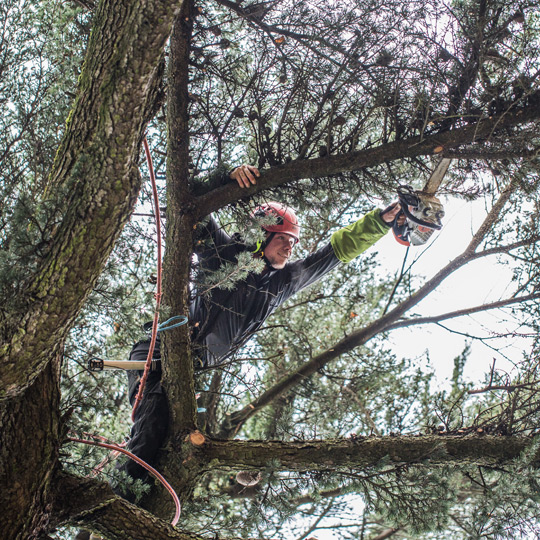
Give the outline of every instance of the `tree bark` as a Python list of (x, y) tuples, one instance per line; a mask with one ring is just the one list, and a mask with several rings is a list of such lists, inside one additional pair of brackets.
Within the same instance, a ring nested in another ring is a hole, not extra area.
[[(149, 540), (204, 540), (205, 537), (173, 527), (169, 522), (172, 514), (165, 519), (161, 519), (115, 495), (108, 484), (94, 479), (83, 479), (62, 473), (56, 478), (54, 504), (52, 508), (52, 520), (50, 525), (54, 527), (67, 523), (103, 535), (109, 540)], [(222, 539), (227, 540), (227, 536)]]
[[(170, 53), (168, 75), (168, 106), (167, 111), (168, 133), (167, 180), (167, 239), (164, 272), (164, 304), (170, 308), (172, 315), (188, 315), (189, 297), (189, 280), (191, 265), (193, 221), (191, 217), (192, 199), (188, 186), (189, 174), (189, 132), (188, 95), (190, 42), (193, 26), (193, 0), (186, 0), (181, 13), (175, 22), (170, 41)], [(164, 334), (164, 341), (167, 360), (164, 364), (164, 382), (170, 404), (172, 435), (196, 429), (196, 403), (194, 395), (194, 371), (191, 356), (189, 325), (185, 325)]]
[(127, 538), (134, 540), (146, 540), (150, 538), (158, 540), (197, 540), (202, 537), (178, 530), (171, 526), (167, 519), (163, 520), (115, 495), (107, 484), (93, 479), (82, 479), (69, 475), (61, 474), (57, 477), (53, 525), (59, 525), (67, 522), (75, 526), (90, 530), (100, 535), (104, 535), (109, 540), (123, 540)]
[(47, 527), (51, 505), (52, 476), (57, 466), (57, 449), (59, 442), (59, 371), (62, 343), (105, 263), (134, 205), (139, 187), (138, 156), (144, 129), (154, 106), (161, 74), (163, 49), (170, 32), (172, 21), (183, 2), (166, 0), (154, 1), (107, 0), (100, 3), (94, 15), (94, 26), (76, 97), (52, 171), (46, 197), (65, 201), (65, 212), (58, 227), (51, 237), (47, 254), (39, 265), (22, 298), (17, 299), (21, 314), (14, 315), (0, 333), (4, 341), (0, 343), (1, 370), (0, 413), (0, 478), (3, 487), (0, 491), (1, 529), (4, 538), (26, 540), (38, 537)]
[(0, 401), (0, 492), (0, 529), (5, 540), (18, 539), (25, 540), (36, 537), (48, 524), (53, 501), (52, 488), (52, 476), (58, 461), (59, 433), (59, 381), (58, 362), (51, 362), (28, 387), (25, 393), (18, 395), (14, 398)]
[[(323, 470), (344, 467), (358, 469), (379, 464), (383, 459), (392, 465), (427, 463), (431, 466), (452, 463), (492, 466), (501, 465), (515, 459), (533, 443), (532, 438), (518, 436), (462, 435), (424, 435), (415, 436), (356, 437), (352, 439), (303, 441), (299, 442), (264, 441), (226, 441), (216, 440), (210, 441), (200, 450), (199, 459), (208, 461), (214, 467), (231, 469), (251, 468), (260, 469), (262, 464), (279, 463), (276, 469), (285, 471), (296, 470)], [(536, 455), (532, 461), (536, 463), (540, 457)]]
[(39, 373), (50, 359), (50, 353), (64, 338), (102, 269), (134, 205), (140, 184), (138, 160), (143, 131), (153, 105), (161, 72), (160, 59), (179, 2), (132, 2), (125, 0), (101, 3), (94, 16), (94, 27), (76, 97), (50, 178), (47, 196), (65, 199), (65, 213), (58, 228), (51, 238), (48, 252), (20, 301), (25, 312), (10, 322), (9, 337), (0, 349), (4, 358), (1, 376), (3, 398), (21, 392)]

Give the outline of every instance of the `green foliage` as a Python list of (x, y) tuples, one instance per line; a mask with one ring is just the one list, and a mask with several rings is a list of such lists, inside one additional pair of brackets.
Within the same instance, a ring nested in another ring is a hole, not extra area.
[(238, 256), (235, 262), (225, 263), (221, 266), (219, 270), (207, 275), (203, 285), (205, 292), (209, 291), (215, 287), (227, 290), (232, 290), (237, 282), (246, 278), (249, 273), (262, 271), (265, 263), (259, 259), (254, 259), (250, 252), (241, 252)]
[[(539, 19), (535, 2), (456, 0), (450, 7), (438, 1), (362, 0), (285, 0), (266, 2), (204, 2), (196, 12), (191, 48), (189, 86), (190, 196), (212, 191), (230, 164), (251, 163), (264, 168), (372, 149), (382, 152), (377, 165), (329, 176), (314, 168), (313, 176), (242, 200), (219, 213), (227, 232), (240, 231), (247, 246), (263, 238), (260, 225), (249, 218), (250, 210), (260, 202), (279, 199), (297, 208), (302, 219), (302, 239), (295, 252), (299, 258), (324, 245), (333, 231), (393, 197), (396, 185), (405, 181), (421, 188), (434, 160), (389, 157), (377, 146), (439, 134), (497, 114), (538, 106)], [(435, 468), (427, 462), (396, 467), (387, 460), (362, 470), (338, 469), (322, 463), (317, 471), (287, 472), (276, 462), (259, 464), (263, 480), (252, 489), (241, 488), (230, 471), (211, 471), (197, 483), (193, 499), (184, 506), (182, 525), (192, 531), (218, 536), (299, 537), (318, 519), (343, 524), (346, 517), (355, 517), (344, 536), (366, 538), (392, 525), (419, 537), (517, 538), (538, 533), (538, 475), (533, 452), (500, 471), (469, 467)], [(475, 355), (473, 332), (466, 331), (462, 353), (455, 358), (453, 375), (445, 388), (434, 390), (436, 351), (416, 357), (392, 346), (389, 333), (379, 334), (294, 385), (249, 420), (236, 435), (243, 438), (293, 440), (419, 433), (423, 431), (466, 432), (479, 429), (500, 435), (538, 435), (538, 346), (510, 374), (494, 369), (483, 383), (503, 387), (472, 398), (463, 372)], [(67, 195), (51, 188), (43, 195), (74, 93), (91, 24), (91, 14), (69, 3), (5, 0), (0, 7), (0, 259), (0, 320), (9, 327), (19, 294), (49, 250), (63, 216)], [(216, 372), (196, 376), (207, 405), (208, 435), (216, 435), (230, 414), (241, 409), (279, 381), (350, 334), (377, 321), (384, 312), (410, 297), (425, 281), (412, 262), (395, 293), (394, 280), (373, 249), (358, 260), (335, 271), (282, 306), (244, 348)], [(150, 218), (137, 215), (126, 228), (67, 341), (62, 369), (62, 409), (72, 430), (97, 433), (119, 442), (130, 428), (124, 373), (88, 373), (88, 358), (124, 359), (152, 313), (155, 275), (155, 240)], [(494, 249), (500, 262), (514, 269), (508, 297), (537, 293), (540, 279), (538, 249), (538, 125), (532, 121), (460, 147), (455, 170), (442, 192), (469, 200), (482, 198), (488, 208), (512, 180), (519, 189), (477, 250)], [(261, 272), (263, 263), (246, 253), (195, 283), (200, 292), (218, 287), (230, 290), (250, 272)], [(505, 323), (516, 322), (517, 331), (504, 329), (509, 338), (538, 329), (538, 298), (501, 309)], [(85, 476), (106, 455), (103, 451), (70, 444), (63, 461), (67, 469)], [(157, 171), (164, 174), (166, 132), (161, 110), (149, 130)], [(136, 213), (146, 214), (150, 205), (149, 190), (144, 186)], [(104, 473), (116, 480), (111, 468)], [(218, 175), (208, 175), (218, 165)]]
[(0, 104), (2, 111), (0, 122), (0, 244), (0, 302), (4, 308), (17, 306), (7, 299), (14, 299), (47, 251), (52, 236), (61, 218), (65, 194), (59, 193), (43, 198), (43, 193), (63, 128), (82, 57), (88, 21), (88, 16), (71, 7), (59, 9), (57, 3), (46, 1), (41, 3), (6, 0), (0, 8), (0, 23), (3, 29), (0, 38)]

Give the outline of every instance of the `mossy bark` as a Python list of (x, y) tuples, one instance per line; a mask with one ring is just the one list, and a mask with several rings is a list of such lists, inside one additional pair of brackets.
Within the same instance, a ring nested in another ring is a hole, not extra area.
[[(163, 277), (163, 306), (168, 315), (188, 315), (189, 297), (189, 280), (193, 247), (192, 237), (193, 233), (192, 200), (189, 188), (189, 116), (188, 111), (189, 99), (188, 92), (190, 43), (195, 13), (192, 0), (186, 0), (181, 12), (175, 21), (171, 36), (168, 69), (167, 120), (168, 130), (167, 183), (167, 238)], [(164, 356), (162, 381), (166, 391), (170, 412), (169, 441), (160, 461), (160, 471), (168, 478), (183, 502), (190, 497), (199, 473), (196, 461), (191, 459), (191, 445), (185, 441), (186, 435), (196, 429), (196, 404), (194, 386), (194, 370), (191, 356), (190, 329), (188, 324), (162, 334)], [(171, 497), (164, 489), (156, 487), (145, 503), (148, 509), (161, 516), (172, 510)]]
[(28, 387), (25, 393), (17, 396), (13, 399), (0, 401), (0, 502), (0, 529), (5, 540), (17, 539), (25, 540), (35, 537), (48, 523), (53, 502), (52, 489), (52, 477), (58, 462), (59, 436), (59, 375), (52, 361)]
[(100, 3), (94, 15), (94, 25), (74, 104), (66, 125), (66, 131), (58, 151), (45, 197), (64, 201), (64, 211), (59, 224), (51, 235), (48, 250), (16, 305), (24, 307), (0, 331), (3, 340), (0, 344), (0, 419), (1, 424), (0, 477), (3, 486), (0, 492), (2, 537), (10, 540), (36, 538), (46, 530), (51, 506), (52, 479), (58, 466), (57, 451), (59, 443), (59, 393), (58, 382), (62, 343), (105, 263), (134, 205), (140, 185), (138, 166), (139, 152), (145, 126), (154, 109), (162, 70), (163, 49), (182, 1), (155, 1), (107, 0)]

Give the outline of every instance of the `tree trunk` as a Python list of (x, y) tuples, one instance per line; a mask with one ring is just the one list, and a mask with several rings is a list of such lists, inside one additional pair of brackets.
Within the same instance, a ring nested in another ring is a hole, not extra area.
[(46, 530), (51, 503), (52, 479), (57, 468), (57, 452), (59, 444), (59, 391), (58, 386), (61, 345), (105, 263), (135, 203), (140, 182), (138, 167), (140, 145), (145, 127), (155, 105), (162, 69), (163, 49), (182, 1), (152, 0), (133, 2), (129, 0), (105, 0), (100, 3), (94, 14), (93, 29), (76, 97), (52, 171), (46, 197), (64, 201), (65, 206), (61, 221), (51, 236), (47, 253), (40, 262), (24, 294), (15, 304), (24, 307), (0, 328), (0, 384), (0, 467), (2, 515), (2, 538), (26, 540), (37, 537)]
[[(193, 247), (192, 241), (193, 221), (191, 217), (192, 203), (188, 187), (189, 171), (189, 132), (188, 95), (190, 42), (193, 24), (193, 0), (186, 0), (181, 13), (175, 22), (170, 41), (170, 53), (168, 75), (168, 105), (167, 109), (168, 135), (167, 174), (167, 240), (164, 270), (164, 304), (170, 307), (172, 315), (188, 315), (189, 295), (189, 280)], [(191, 356), (188, 324), (164, 334), (166, 357), (164, 364), (164, 385), (167, 391), (171, 413), (171, 434), (181, 433), (195, 429), (196, 421), (196, 404), (194, 394), (194, 372)]]
[(26, 540), (37, 537), (42, 529), (47, 527), (52, 503), (51, 491), (52, 477), (58, 458), (59, 436), (59, 388), (58, 357), (55, 362), (49, 363), (48, 368), (41, 372), (24, 393), (11, 400), (0, 401), (0, 492), (0, 527), (2, 538)]

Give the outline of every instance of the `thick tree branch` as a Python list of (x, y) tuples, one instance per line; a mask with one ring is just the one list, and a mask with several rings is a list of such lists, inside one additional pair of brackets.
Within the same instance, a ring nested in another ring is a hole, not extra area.
[(445, 153), (469, 143), (488, 140), (501, 129), (538, 120), (540, 116), (540, 99), (533, 106), (515, 108), (500, 115), (482, 119), (476, 123), (435, 134), (396, 141), (373, 148), (307, 160), (298, 160), (263, 171), (256, 185), (243, 189), (233, 183), (215, 189), (197, 198), (195, 202), (196, 206), (194, 213), (195, 219), (201, 219), (212, 212), (243, 198), (252, 196), (269, 188), (274, 188), (297, 180), (327, 176), (374, 166), (400, 159), (435, 154), (435, 149), (442, 146)]
[(57, 495), (55, 499), (54, 526), (59, 526), (66, 523), (93, 531), (104, 536), (109, 540), (146, 540), (150, 538), (157, 540), (202, 540), (202, 537), (176, 529), (167, 522), (115, 495), (108, 484), (91, 479), (84, 479), (67, 475), (60, 475), (56, 487)]
[[(360, 468), (375, 465), (385, 458), (393, 465), (399, 464), (428, 462), (432, 465), (451, 463), (489, 465), (500, 465), (516, 458), (533, 442), (531, 438), (518, 436), (503, 436), (476, 435), (458, 436), (425, 435), (415, 436), (358, 437), (354, 439), (332, 440), (319, 440), (296, 442), (266, 441), (211, 441), (200, 450), (200, 458), (212, 463), (212, 467), (234, 468), (260, 468), (261, 463), (278, 463), (278, 470), (319, 470), (346, 467)], [(540, 456), (536, 456), (535, 462)]]

